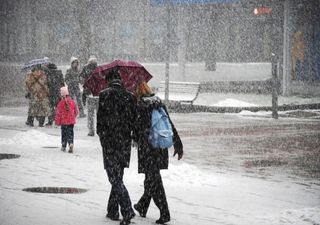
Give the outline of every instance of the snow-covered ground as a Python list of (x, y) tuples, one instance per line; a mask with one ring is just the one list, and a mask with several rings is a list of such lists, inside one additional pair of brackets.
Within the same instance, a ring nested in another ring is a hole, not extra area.
[[(226, 107), (257, 107), (272, 106), (272, 96), (264, 94), (265, 95), (252, 94), (230, 93), (200, 93), (196, 100), (195, 100), (194, 104), (199, 105), (215, 106)], [(320, 103), (320, 96), (315, 96), (311, 97), (311, 96), (306, 97), (304, 96), (291, 96), (278, 96), (278, 105), (292, 105), (307, 104)]]
[[(55, 127), (47, 128), (30, 128), (24, 125), (26, 108), (0, 108), (0, 153), (12, 153), (22, 155), (16, 159), (0, 160), (0, 224), (6, 225), (79, 224), (119, 224), (105, 218), (106, 208), (110, 187), (103, 167), (101, 150), (97, 135), (93, 137), (86, 136), (87, 132), (85, 119), (79, 119), (75, 129), (75, 154), (69, 154), (60, 151), (60, 129)], [(237, 115), (193, 114), (172, 114), (172, 118), (181, 134), (185, 149), (185, 160), (179, 161), (171, 156), (169, 170), (162, 172), (165, 187), (172, 216), (172, 221), (168, 224), (198, 224), (271, 225), (314, 225), (320, 223), (320, 184), (318, 180), (310, 178), (306, 179), (295, 177), (279, 176), (275, 173), (272, 178), (263, 178), (254, 173), (221, 169), (213, 165), (201, 166), (206, 163), (202, 151), (218, 151), (215, 145), (209, 146), (211, 137), (206, 135), (195, 137), (188, 135), (188, 130), (195, 126), (199, 130), (203, 124), (213, 124), (218, 121), (224, 120), (228, 125), (231, 121), (251, 124), (253, 120)], [(137, 202), (143, 191), (143, 175), (137, 174), (137, 152), (133, 148), (130, 168), (125, 170), (124, 180), (130, 194), (133, 203)], [(80, 194), (46, 194), (25, 192), (21, 190), (28, 187), (43, 187), (41, 186), (74, 187), (87, 189), (87, 192)], [(153, 224), (158, 217), (158, 209), (152, 204), (146, 219), (137, 216), (132, 220), (137, 224)], [(197, 159), (193, 161), (190, 156), (197, 152), (201, 153)], [(262, 123), (270, 123), (268, 119), (262, 119)]]

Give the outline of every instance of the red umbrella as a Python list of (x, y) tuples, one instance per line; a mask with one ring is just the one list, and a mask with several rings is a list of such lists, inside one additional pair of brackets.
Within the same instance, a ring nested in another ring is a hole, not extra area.
[(107, 87), (107, 83), (103, 74), (99, 73), (93, 73), (85, 82), (83, 86), (89, 89), (93, 95), (94, 96), (99, 96), (100, 91), (106, 88)]
[(98, 66), (93, 73), (87, 80), (83, 86), (89, 88), (93, 95), (99, 95), (100, 91), (107, 87), (107, 83), (104, 77), (114, 69), (117, 68), (119, 72), (125, 87), (128, 91), (134, 92), (136, 88), (137, 84), (143, 81), (147, 82), (153, 77), (142, 65), (137, 62), (133, 61), (128, 61), (116, 60), (110, 63)]

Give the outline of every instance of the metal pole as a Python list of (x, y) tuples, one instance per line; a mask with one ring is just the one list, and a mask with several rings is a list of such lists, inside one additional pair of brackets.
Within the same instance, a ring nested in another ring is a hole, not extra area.
[(290, 93), (290, 88), (289, 90), (290, 82), (290, 66), (291, 68), (290, 59), (290, 53), (289, 34), (289, 28), (290, 30), (289, 24), (289, 20), (288, 22), (289, 16), (289, 0), (285, 0), (284, 3), (284, 17), (283, 32), (284, 30), (283, 37), (283, 83), (282, 85), (283, 95), (289, 95)]
[(272, 54), (272, 90), (272, 118), (277, 119), (278, 119), (278, 79), (277, 75), (278, 71), (278, 64), (276, 58), (276, 56), (273, 52)]
[(166, 43), (166, 54), (165, 71), (165, 103), (168, 103), (169, 99), (169, 72), (170, 54), (170, 6), (168, 1), (167, 3), (167, 28)]

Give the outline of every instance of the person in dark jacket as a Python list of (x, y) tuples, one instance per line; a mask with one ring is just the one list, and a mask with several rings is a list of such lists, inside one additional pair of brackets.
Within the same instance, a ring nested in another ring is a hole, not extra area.
[(45, 72), (46, 72), (48, 80), (49, 98), (49, 103), (51, 114), (48, 118), (48, 122), (45, 126), (51, 126), (53, 123), (55, 116), (56, 107), (58, 103), (60, 100), (60, 88), (64, 86), (64, 80), (63, 76), (62, 71), (57, 69), (57, 66), (53, 63), (49, 63)]
[(155, 222), (158, 224), (163, 224), (170, 221), (170, 214), (160, 172), (161, 169), (168, 169), (168, 148), (160, 149), (156, 149), (152, 147), (148, 140), (150, 128), (151, 128), (151, 117), (153, 109), (161, 107), (166, 111), (173, 130), (174, 156), (178, 153), (178, 161), (183, 157), (183, 145), (176, 129), (170, 118), (166, 107), (157, 96), (154, 95), (148, 85), (144, 82), (137, 86), (136, 96), (138, 100), (137, 107), (137, 116), (134, 135), (134, 141), (136, 141), (138, 148), (138, 173), (145, 173), (144, 188), (144, 192), (138, 203), (133, 206), (139, 213), (142, 218), (146, 216), (151, 199), (152, 199), (160, 211), (160, 218)]
[(73, 99), (76, 99), (78, 109), (80, 113), (79, 117), (82, 118), (83, 118), (86, 116), (84, 112), (84, 108), (83, 108), (81, 95), (79, 85), (80, 82), (79, 77), (79, 64), (80, 64), (79, 60), (75, 57), (71, 57), (71, 66), (67, 71), (65, 77), (65, 81), (68, 87), (70, 95)]
[(103, 152), (103, 157), (104, 167), (107, 173), (109, 181), (112, 186), (107, 207), (107, 217), (113, 220), (119, 220), (119, 204), (123, 218), (119, 225), (126, 225), (130, 223), (135, 214), (133, 210), (128, 192), (123, 182), (124, 168), (129, 167), (131, 148), (133, 127), (136, 115), (135, 111), (136, 107), (136, 100), (133, 94), (132, 94), (125, 89), (121, 80), (120, 76), (116, 70), (107, 75), (108, 88), (102, 91), (99, 96), (99, 105), (97, 115), (97, 133), (99, 137)]

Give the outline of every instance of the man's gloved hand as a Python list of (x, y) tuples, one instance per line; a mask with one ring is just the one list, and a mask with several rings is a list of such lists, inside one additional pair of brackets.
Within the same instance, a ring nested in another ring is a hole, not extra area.
[(183, 146), (181, 140), (177, 141), (174, 143), (174, 152), (173, 156), (176, 156), (174, 155), (178, 154), (178, 160), (180, 160), (183, 156)]

